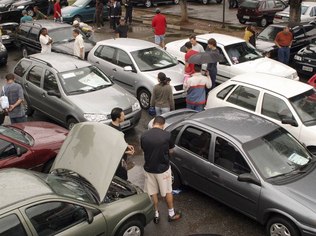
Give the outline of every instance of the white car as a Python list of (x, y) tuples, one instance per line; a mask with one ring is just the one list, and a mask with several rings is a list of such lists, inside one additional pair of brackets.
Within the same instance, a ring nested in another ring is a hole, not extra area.
[[(316, 2), (302, 2), (301, 5), (301, 22), (309, 22), (316, 19)], [(273, 22), (276, 23), (287, 22), (289, 21), (290, 13), (290, 6), (289, 6), (283, 10), (275, 14), (275, 16)]]
[(316, 154), (316, 93), (313, 87), (301, 82), (290, 80), (275, 76), (257, 73), (249, 73), (237, 76), (226, 82), (218, 86), (209, 92), (205, 109), (224, 106), (229, 106), (255, 113), (276, 123), (286, 129), (307, 147), (312, 153)]
[(186, 98), (186, 94), (183, 88), (184, 66), (175, 59), (175, 58), (155, 44), (147, 41), (129, 38), (119, 38), (117, 39), (111, 39), (98, 42), (88, 55), (88, 61), (96, 66), (115, 81), (114, 82), (124, 88), (137, 97), (142, 107), (146, 109), (149, 108), (150, 100), (154, 85), (158, 83), (157, 76), (159, 72), (165, 73), (167, 77), (171, 78), (170, 84), (173, 88), (173, 94), (175, 100)]
[[(256, 72), (270, 74), (295, 80), (299, 80), (296, 70), (284, 64), (266, 57), (263, 57), (262, 54), (251, 45), (244, 40), (236, 37), (220, 34), (213, 33), (211, 34), (197, 35), (196, 38), (198, 42), (205, 48), (207, 47), (207, 42), (210, 38), (214, 38), (217, 42), (217, 46), (219, 50), (224, 56), (224, 61), (219, 63), (217, 67), (218, 71), (217, 74), (217, 83), (221, 83), (237, 75), (249, 72)], [(184, 39), (171, 42), (166, 45), (166, 50), (177, 58), (180, 62), (184, 63), (184, 57), (185, 53), (180, 51), (180, 49), (189, 39)]]

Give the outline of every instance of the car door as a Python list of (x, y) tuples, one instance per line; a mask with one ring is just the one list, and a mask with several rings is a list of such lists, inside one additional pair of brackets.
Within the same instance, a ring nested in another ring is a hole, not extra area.
[(39, 53), (41, 50), (41, 46), (39, 42), (39, 36), (40, 28), (36, 27), (32, 27), (30, 31), (29, 30), (27, 45), (28, 54), (30, 54)]
[(82, 7), (84, 8), (82, 8), (80, 14), (82, 17), (84, 22), (85, 21), (93, 21), (94, 19), (95, 12), (96, 0), (91, 0), (86, 2), (88, 3)]
[(115, 67), (114, 63), (115, 59), (115, 48), (108, 46), (104, 45), (100, 45), (94, 52), (94, 55), (90, 57), (89, 58), (91, 63), (92, 63), (98, 67), (100, 69), (109, 77), (110, 77), (112, 80), (115, 74)]
[(246, 173), (256, 175), (250, 165), (245, 154), (241, 150), (237, 144), (225, 137), (217, 135), (212, 143), (212, 162), (214, 163), (211, 167), (211, 177), (213, 186), (211, 186), (214, 197), (233, 208), (238, 210), (253, 218), (256, 218), (258, 207), (258, 203), (261, 191), (261, 186), (251, 183), (238, 181), (238, 175)]
[(88, 217), (87, 208), (75, 203), (60, 201), (48, 201), (37, 203), (21, 208), (21, 212), (25, 215), (26, 222), (27, 222), (34, 235), (44, 236), (47, 235), (58, 235), (62, 236), (66, 235), (87, 236), (106, 236), (106, 223), (102, 213), (97, 210), (88, 210), (93, 212), (94, 216), (93, 220), (89, 225), (88, 221)]
[(13, 210), (8, 213), (1, 215), (0, 220), (0, 235), (8, 236), (13, 235), (24, 236), (28, 236), (32, 235), (31, 232), (25, 223), (23, 219), (23, 218), (18, 210)]

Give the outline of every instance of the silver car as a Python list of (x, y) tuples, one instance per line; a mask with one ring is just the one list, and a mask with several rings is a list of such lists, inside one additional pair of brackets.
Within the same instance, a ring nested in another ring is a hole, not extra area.
[(136, 96), (140, 102), (141, 106), (146, 109), (150, 106), (150, 99), (154, 85), (158, 83), (157, 76), (159, 72), (165, 73), (167, 77), (171, 78), (170, 84), (173, 88), (173, 92), (175, 100), (182, 99), (187, 95), (183, 89), (184, 66), (178, 62), (175, 58), (155, 44), (142, 40), (127, 38), (121, 38), (117, 39), (111, 39), (98, 42), (88, 55), (88, 61), (95, 65), (107, 74), (115, 82)]
[(51, 53), (47, 54), (35, 54), (27, 58), (21, 59), (14, 69), (17, 82), (22, 85), (27, 105), (27, 112), (30, 116), (34, 110), (38, 110), (60, 123), (71, 129), (75, 123), (86, 121), (94, 121), (109, 124), (111, 121), (110, 112), (115, 107), (119, 107), (124, 110), (126, 121), (120, 125), (123, 130), (129, 129), (135, 126), (138, 122), (141, 116), (141, 110), (139, 102), (128, 92), (119, 86), (115, 84), (101, 71), (96, 67), (87, 62), (72, 56), (56, 53)]
[(171, 132), (172, 139), (176, 144), (171, 162), (174, 179), (174, 188), (182, 184), (190, 186), (208, 195), (254, 219), (266, 226), (266, 232), (268, 236), (286, 235), (291, 236), (306, 236), (316, 235), (316, 166), (315, 157), (289, 133), (274, 123), (258, 116), (235, 108), (223, 107), (210, 109), (199, 113), (189, 110), (180, 110), (163, 114), (167, 121), (167, 130)]

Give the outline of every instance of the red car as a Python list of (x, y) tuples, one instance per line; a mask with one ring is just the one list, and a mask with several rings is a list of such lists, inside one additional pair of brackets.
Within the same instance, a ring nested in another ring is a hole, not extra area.
[(53, 162), (62, 144), (68, 133), (68, 130), (52, 123), (44, 122), (26, 122), (24, 123), (19, 123), (11, 125), (0, 126), (0, 168), (13, 167), (36, 170), (37, 171), (49, 172)]

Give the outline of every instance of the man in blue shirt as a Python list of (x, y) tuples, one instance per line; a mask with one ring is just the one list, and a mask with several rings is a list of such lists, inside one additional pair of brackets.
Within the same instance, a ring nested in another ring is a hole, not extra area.
[(34, 19), (32, 17), (28, 15), (26, 10), (23, 10), (22, 13), (23, 16), (20, 18), (20, 23), (24, 23), (28, 21), (32, 21)]

